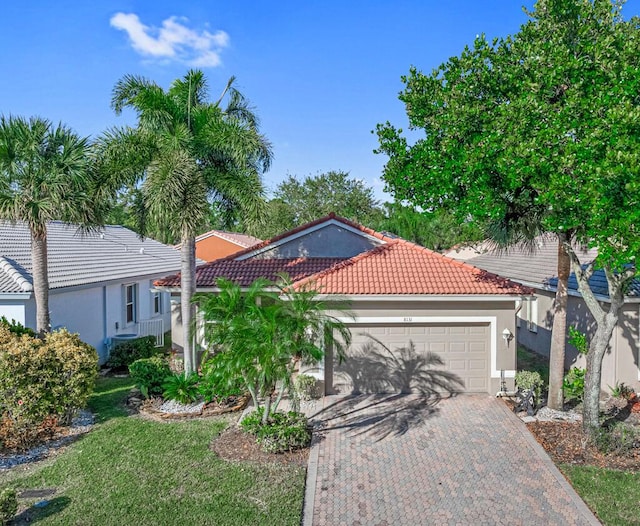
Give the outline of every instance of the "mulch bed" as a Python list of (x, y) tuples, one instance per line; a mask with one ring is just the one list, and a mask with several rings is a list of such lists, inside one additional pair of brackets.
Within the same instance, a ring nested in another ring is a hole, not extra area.
[(587, 465), (603, 468), (640, 472), (640, 449), (635, 449), (623, 455), (618, 455), (613, 453), (605, 454), (599, 451), (595, 445), (589, 443), (584, 437), (581, 423), (573, 423), (549, 421), (539, 421), (527, 424), (528, 429), (556, 463)]
[(221, 458), (228, 461), (244, 461), (253, 462), (261, 464), (272, 463), (277, 463), (287, 465), (291, 465), (306, 466), (309, 454), (309, 448), (302, 449), (278, 454), (264, 452), (259, 445), (255, 442), (255, 438), (241, 429), (234, 425), (232, 425), (223, 431), (218, 437), (214, 438), (210, 445), (210, 449), (214, 452)]

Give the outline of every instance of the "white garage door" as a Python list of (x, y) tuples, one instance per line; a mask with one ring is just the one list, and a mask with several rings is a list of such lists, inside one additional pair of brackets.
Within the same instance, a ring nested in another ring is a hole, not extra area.
[(340, 365), (334, 355), (333, 378), (333, 393), (377, 393), (419, 391), (434, 389), (439, 392), (451, 390), (461, 392), (489, 392), (490, 335), (489, 324), (431, 324), (351, 326), (352, 342), (344, 362)]

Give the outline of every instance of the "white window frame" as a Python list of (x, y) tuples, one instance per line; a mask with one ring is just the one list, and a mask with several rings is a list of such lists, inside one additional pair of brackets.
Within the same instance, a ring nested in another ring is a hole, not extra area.
[(525, 310), (525, 319), (527, 328), (530, 332), (537, 333), (538, 331), (538, 302), (536, 297), (533, 297), (524, 299), (525, 303), (524, 302), (523, 310)]
[(161, 316), (164, 312), (164, 294), (159, 291), (150, 290), (151, 296), (151, 309), (150, 309), (152, 316)]
[[(137, 283), (130, 283), (123, 285), (123, 317), (124, 325), (127, 326), (135, 325), (138, 321), (138, 293), (139, 287)], [(132, 305), (132, 320), (129, 319), (129, 305)], [(129, 302), (129, 290), (132, 290), (132, 300)]]

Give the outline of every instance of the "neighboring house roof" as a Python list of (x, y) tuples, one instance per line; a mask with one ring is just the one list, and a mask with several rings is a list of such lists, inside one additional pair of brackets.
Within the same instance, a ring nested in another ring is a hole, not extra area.
[(247, 248), (262, 242), (262, 240), (246, 234), (216, 230), (212, 230), (196, 237), (195, 241), (198, 242), (213, 236), (219, 237), (235, 244), (242, 248)]
[(485, 240), (471, 243), (458, 244), (442, 252), (444, 255), (460, 261), (465, 261), (490, 251), (495, 247), (495, 243), (489, 240)]
[[(536, 238), (534, 243), (519, 244), (503, 249), (495, 249), (468, 260), (470, 264), (530, 286), (536, 286), (547, 289), (555, 289), (557, 285), (557, 256), (558, 244), (557, 237), (550, 235), (544, 235)], [(598, 269), (589, 281), (594, 294), (608, 296), (608, 288), (604, 271)], [(598, 253), (596, 249), (589, 249), (576, 245), (574, 249), (581, 263), (586, 265), (594, 260)], [(636, 279), (632, 283), (627, 295), (634, 297), (640, 297), (640, 281)], [(577, 292), (578, 288), (575, 275), (571, 273), (569, 281), (569, 289)]]
[[(172, 248), (149, 238), (141, 240), (136, 233), (121, 226), (106, 226), (98, 232), (90, 233), (80, 233), (76, 226), (54, 221), (47, 224), (48, 272), (50, 289), (132, 278), (139, 276), (164, 274), (175, 271), (180, 268), (180, 254)], [(7, 221), (0, 221), (0, 293), (24, 293), (32, 290), (31, 263), (31, 245), (29, 229), (24, 223), (18, 222), (14, 224)]]
[[(348, 295), (419, 295), (513, 295), (530, 294), (530, 290), (523, 286), (463, 263), (458, 262), (427, 249), (401, 239), (394, 239), (332, 214), (223, 259), (203, 265), (196, 270), (197, 287), (203, 289), (216, 287), (216, 280), (220, 277), (230, 279), (242, 286), (247, 286), (259, 277), (274, 279), (280, 271), (288, 273), (294, 282), (295, 289), (311, 286), (322, 293)], [(292, 258), (262, 257), (269, 248), (326, 224), (337, 223), (375, 239), (376, 244), (356, 255), (342, 258), (308, 257)], [(166, 287), (180, 287), (180, 278), (178, 274), (156, 281), (156, 285)]]

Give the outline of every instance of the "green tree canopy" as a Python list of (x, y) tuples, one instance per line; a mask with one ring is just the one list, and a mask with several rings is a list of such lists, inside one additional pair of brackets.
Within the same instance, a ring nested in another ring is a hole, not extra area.
[(24, 221), (28, 226), (31, 234), (33, 287), (36, 304), (36, 319), (37, 331), (41, 334), (50, 330), (48, 269), (47, 260), (47, 221), (63, 220), (88, 229), (102, 224), (105, 208), (102, 201), (95, 197), (100, 185), (92, 169), (92, 159), (88, 139), (79, 136), (69, 128), (62, 124), (55, 126), (48, 120), (37, 117), (27, 119), (20, 117), (4, 117), (0, 118), (0, 219), (12, 221)]
[(334, 212), (343, 217), (368, 226), (378, 221), (382, 214), (379, 203), (374, 197), (372, 189), (359, 180), (350, 177), (346, 171), (331, 171), (302, 179), (290, 176), (277, 186), (273, 199), (269, 201), (267, 223), (263, 238), (271, 237)]
[[(623, 20), (621, 0), (539, 0), (526, 23), (515, 36), (489, 42), (481, 35), (457, 57), (453, 57), (427, 75), (412, 67), (400, 97), (406, 106), (411, 128), (424, 130), (424, 136), (411, 146), (401, 131), (388, 123), (378, 126), (379, 151), (390, 156), (383, 177), (397, 199), (405, 199), (426, 209), (446, 208), (462, 219), (470, 218), (493, 229), (495, 237), (516, 232), (525, 239), (544, 229), (559, 234), (579, 279), (579, 287), (597, 323), (598, 331), (591, 342), (586, 382), (585, 427), (597, 425), (601, 361), (623, 302), (622, 290), (635, 273), (635, 256), (640, 248), (638, 225), (640, 121), (640, 42), (639, 19)], [(601, 309), (593, 296), (569, 242), (571, 237), (600, 250), (594, 268), (603, 267), (608, 275), (611, 303), (608, 311)]]

